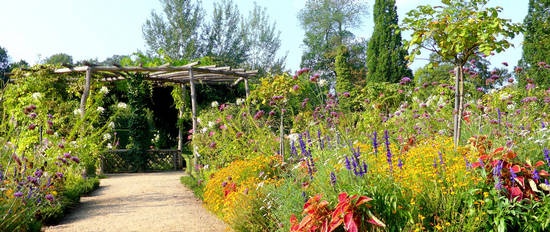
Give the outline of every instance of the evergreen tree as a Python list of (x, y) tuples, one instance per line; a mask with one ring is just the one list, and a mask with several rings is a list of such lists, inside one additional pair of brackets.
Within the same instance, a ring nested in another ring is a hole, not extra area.
[(395, 4), (395, 0), (376, 0), (374, 7), (374, 18), (375, 26), (374, 31), (367, 48), (367, 68), (368, 72), (367, 77), (367, 82), (391, 82), (395, 83), (400, 81), (403, 76), (412, 77), (412, 71), (406, 65), (405, 57), (407, 56), (407, 52), (402, 45), (402, 41), (401, 34), (398, 27), (398, 18)]
[(518, 63), (526, 69), (526, 75), (522, 75), (520, 78), (520, 84), (525, 86), (528, 78), (532, 80), (535, 84), (544, 88), (550, 87), (550, 12), (550, 0), (529, 0), (529, 4), (528, 13), (524, 20), (524, 34), (523, 53), (521, 61)]
[(350, 57), (350, 53), (348, 49), (345, 45), (340, 45), (337, 49), (337, 54), (335, 58), (336, 85), (336, 91), (339, 97), (339, 103), (341, 108), (346, 110), (350, 110), (350, 102), (344, 94), (344, 93), (348, 92), (348, 93), (352, 91), (354, 86), (351, 82), (352, 76), (352, 67), (349, 61)]

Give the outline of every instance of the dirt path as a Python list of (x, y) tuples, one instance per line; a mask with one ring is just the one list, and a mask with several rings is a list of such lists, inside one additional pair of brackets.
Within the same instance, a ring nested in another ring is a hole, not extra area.
[(101, 181), (100, 188), (92, 193), (90, 197), (82, 197), (80, 206), (67, 216), (59, 225), (46, 228), (46, 232), (61, 232), (72, 231), (76, 232), (87, 231), (185, 231), (193, 232), (206, 231), (210, 232), (227, 231), (228, 226), (214, 216), (203, 207), (201, 201), (195, 198), (192, 192), (181, 184), (179, 180), (184, 172), (165, 172), (163, 173), (125, 174), (111, 175)]

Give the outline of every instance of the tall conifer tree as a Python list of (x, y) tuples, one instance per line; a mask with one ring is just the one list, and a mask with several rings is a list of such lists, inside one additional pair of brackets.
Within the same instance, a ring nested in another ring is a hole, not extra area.
[(399, 82), (402, 77), (412, 77), (412, 71), (406, 65), (405, 57), (408, 55), (402, 44), (401, 34), (398, 27), (398, 18), (395, 4), (395, 0), (376, 0), (373, 11), (375, 27), (367, 48), (367, 82)]
[(550, 0), (530, 0), (529, 3), (528, 13), (524, 20), (524, 34), (523, 53), (520, 65), (526, 68), (527, 76), (523, 75), (520, 79), (520, 84), (525, 85), (527, 81), (526, 78), (532, 79), (534, 83), (544, 88), (550, 87), (550, 6)]

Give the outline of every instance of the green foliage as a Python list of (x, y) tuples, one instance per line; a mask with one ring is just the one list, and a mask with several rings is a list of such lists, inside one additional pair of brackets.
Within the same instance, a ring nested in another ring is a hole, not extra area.
[(523, 22), (524, 30), (523, 54), (519, 64), (528, 71), (520, 77), (520, 82), (522, 86), (527, 86), (527, 78), (541, 87), (544, 88), (550, 87), (550, 66), (547, 65), (550, 64), (550, 17), (548, 13), (550, 6), (550, 0), (530, 0), (529, 3), (528, 13)]
[(147, 159), (145, 151), (150, 148), (152, 136), (147, 107), (150, 102), (150, 98), (152, 93), (152, 87), (150, 82), (144, 79), (146, 74), (137, 73), (129, 74), (127, 82), (128, 86), (128, 102), (131, 113), (128, 123), (129, 135), (130, 140), (128, 146), (130, 150), (130, 156), (135, 157), (136, 164), (139, 170), (144, 170)]
[(199, 29), (204, 16), (203, 10), (199, 1), (187, 0), (161, 0), (164, 15), (160, 15), (155, 12), (151, 12), (151, 18), (147, 20), (143, 26), (143, 34), (150, 54), (164, 54), (168, 57), (175, 59), (194, 59), (199, 57), (198, 46), (199, 48)]
[(486, 7), (488, 0), (475, 0), (466, 2), (453, 0), (445, 0), (442, 7), (434, 7), (427, 5), (420, 6), (416, 9), (407, 13), (407, 17), (403, 20), (404, 28), (413, 31), (412, 37), (408, 44), (408, 48), (412, 49), (411, 54), (408, 59), (412, 61), (416, 55), (420, 54), (420, 49), (426, 49), (439, 55), (443, 61), (451, 62), (457, 66), (463, 66), (477, 51), (489, 55), (492, 51), (501, 52), (505, 49), (510, 47), (511, 43), (507, 40), (513, 37), (521, 31), (520, 25), (512, 23), (507, 19), (501, 19), (498, 14), (502, 11), (502, 7)]
[[(104, 150), (104, 134), (109, 132), (108, 120), (102, 118), (103, 108), (104, 88), (99, 90), (88, 99), (86, 113), (82, 116), (78, 110), (80, 100), (78, 92), (82, 90), (83, 79), (73, 75), (59, 75), (53, 74), (51, 66), (44, 68), (33, 67), (30, 73), (15, 69), (12, 76), (13, 80), (0, 94), (2, 104), (0, 113), (2, 120), (0, 124), (0, 141), (3, 145), (0, 151), (0, 218), (0, 231), (39, 231), (42, 223), (54, 222), (60, 219), (66, 209), (79, 201), (79, 196), (97, 187), (98, 181), (93, 177), (100, 153)], [(92, 84), (91, 93), (95, 92), (100, 87)]]
[(57, 53), (59, 54), (55, 54), (47, 58), (43, 61), (44, 64), (63, 65), (73, 65), (73, 60), (72, 56), (69, 55), (64, 53)]
[(340, 0), (336, 1), (326, 0), (319, 1), (307, 0), (304, 7), (299, 13), (298, 18), (305, 32), (304, 44), (306, 48), (302, 57), (301, 66), (310, 68), (316, 72), (320, 72), (327, 73), (333, 71), (337, 47), (341, 45), (349, 45), (354, 37), (350, 30), (357, 27), (361, 24), (367, 8), (365, 2), (354, 0)]
[(404, 77), (412, 78), (412, 72), (407, 66), (405, 59), (407, 55), (407, 51), (403, 46), (401, 40), (401, 33), (398, 27), (398, 21), (397, 10), (395, 4), (395, 0), (376, 0), (374, 6), (374, 17), (375, 27), (367, 48), (367, 66), (368, 70), (367, 79), (368, 82), (384, 82), (397, 83)]

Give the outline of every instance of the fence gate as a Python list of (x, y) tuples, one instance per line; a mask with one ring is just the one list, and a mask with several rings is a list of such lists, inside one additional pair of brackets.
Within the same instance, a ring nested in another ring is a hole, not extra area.
[(140, 170), (141, 164), (143, 171), (157, 171), (178, 170), (182, 170), (184, 166), (184, 160), (180, 150), (149, 150), (144, 154), (135, 155), (130, 152), (130, 150), (124, 149), (117, 149), (115, 150), (110, 150), (103, 154), (101, 158), (101, 172), (106, 173), (135, 172)]

